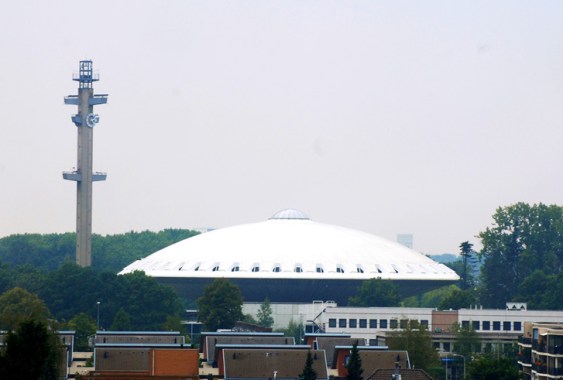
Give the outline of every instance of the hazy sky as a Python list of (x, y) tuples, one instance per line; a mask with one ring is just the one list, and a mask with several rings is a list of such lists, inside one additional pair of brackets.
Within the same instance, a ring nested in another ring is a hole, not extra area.
[(23, 1), (4, 1), (0, 6), (0, 234), (66, 232), (75, 230), (76, 184), (62, 179), (62, 172), (76, 166), (76, 128), (70, 119), (77, 107), (63, 104), (63, 96), (77, 93), (77, 83), (71, 80), (81, 59), (92, 59), (101, 80), (94, 85), (96, 93), (109, 93), (108, 104), (95, 107), (101, 122), (95, 127), (94, 170), (108, 172), (108, 181), (94, 183), (94, 232), (104, 234), (168, 228), (222, 227), (265, 220), (281, 208), (299, 208), (316, 221), (358, 229), (395, 240), (398, 233), (413, 233), (415, 249), (427, 253), (457, 252), (461, 241), (479, 242), (474, 236), (491, 224), (495, 208), (520, 201), (563, 204), (563, 1), (554, 1), (146, 1)]

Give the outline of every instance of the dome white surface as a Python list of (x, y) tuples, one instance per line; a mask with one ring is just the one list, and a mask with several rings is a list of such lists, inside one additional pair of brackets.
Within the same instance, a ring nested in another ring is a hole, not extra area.
[(436, 262), (422, 254), (399, 244), (368, 233), (337, 226), (315, 222), (298, 210), (289, 209), (280, 211), (267, 221), (224, 228), (201, 234), (179, 242), (154, 253), (127, 266), (120, 274), (141, 270), (152, 277), (229, 278), (283, 279), (349, 279), (360, 280), (374, 278), (401, 280), (445, 280), (454, 281), (460, 279), (454, 271), (442, 264)]

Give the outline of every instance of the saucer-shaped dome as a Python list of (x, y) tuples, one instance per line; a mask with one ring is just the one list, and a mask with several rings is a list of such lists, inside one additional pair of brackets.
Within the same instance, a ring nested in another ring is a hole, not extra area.
[(379, 277), (383, 279), (454, 281), (460, 279), (453, 270), (434, 261), (422, 254), (399, 244), (368, 233), (337, 226), (314, 222), (298, 210), (288, 209), (277, 213), (267, 221), (218, 229), (186, 239), (161, 250), (124, 268), (122, 274), (140, 270), (151, 276), (161, 278), (213, 278), (220, 277), (238, 279), (295, 279), (362, 280)]

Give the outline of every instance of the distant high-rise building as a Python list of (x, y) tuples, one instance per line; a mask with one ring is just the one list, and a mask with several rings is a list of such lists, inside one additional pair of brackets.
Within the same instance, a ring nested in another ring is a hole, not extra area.
[(413, 249), (413, 235), (411, 234), (398, 234), (397, 237), (397, 242), (411, 249)]

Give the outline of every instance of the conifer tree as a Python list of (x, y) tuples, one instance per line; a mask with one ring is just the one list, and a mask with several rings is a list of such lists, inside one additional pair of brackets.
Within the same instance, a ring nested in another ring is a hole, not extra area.
[(302, 380), (316, 380), (317, 378), (317, 374), (315, 370), (313, 368), (313, 357), (311, 353), (311, 351), (308, 351), (306, 360), (305, 365), (303, 371), (298, 377)]
[(362, 380), (363, 378), (362, 376), (363, 372), (361, 360), (357, 346), (358, 342), (356, 341), (352, 348), (347, 367), (347, 372), (346, 380)]

